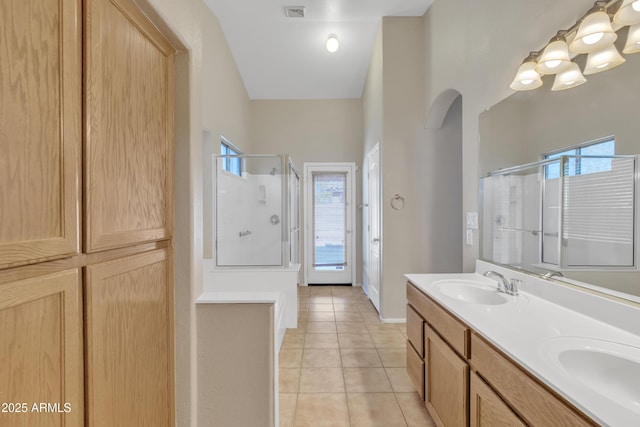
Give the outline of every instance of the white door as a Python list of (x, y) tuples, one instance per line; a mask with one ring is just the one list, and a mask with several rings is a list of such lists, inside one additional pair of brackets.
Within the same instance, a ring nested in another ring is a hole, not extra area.
[(369, 299), (380, 313), (380, 286), (381, 278), (380, 272), (381, 246), (380, 189), (380, 165), (379, 144), (376, 144), (367, 155), (368, 172), (368, 190), (369, 204), (368, 208), (369, 216), (369, 237), (368, 248), (369, 254), (367, 275), (369, 280), (368, 293)]
[(307, 284), (353, 284), (355, 280), (354, 262), (355, 258), (355, 163), (305, 163), (305, 275)]

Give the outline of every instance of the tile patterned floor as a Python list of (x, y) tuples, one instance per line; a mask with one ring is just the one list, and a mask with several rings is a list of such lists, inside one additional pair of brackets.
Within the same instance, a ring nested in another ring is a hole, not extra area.
[(299, 317), (298, 328), (287, 331), (279, 356), (280, 374), (280, 427), (378, 427), (431, 427), (435, 425), (414, 389), (406, 370), (406, 324), (384, 324), (379, 321), (377, 312), (359, 287), (329, 286), (299, 287)]

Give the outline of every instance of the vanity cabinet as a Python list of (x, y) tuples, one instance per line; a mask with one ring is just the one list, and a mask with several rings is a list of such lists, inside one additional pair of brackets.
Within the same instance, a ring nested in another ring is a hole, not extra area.
[(407, 354), (407, 367), (409, 374), (432, 417), (439, 426), (468, 426), (469, 366), (465, 360), (469, 350), (469, 328), (459, 321), (409, 283), (407, 289), (408, 304), (407, 309), (407, 333), (408, 337)]
[(488, 343), (469, 327), (409, 282), (407, 286), (407, 370), (433, 419), (439, 427), (488, 427), (551, 426), (580, 427), (597, 425), (517, 364)]

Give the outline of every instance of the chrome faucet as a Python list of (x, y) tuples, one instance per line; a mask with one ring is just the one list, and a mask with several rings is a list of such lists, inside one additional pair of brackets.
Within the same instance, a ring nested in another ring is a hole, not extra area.
[(517, 296), (519, 293), (517, 285), (520, 281), (513, 278), (510, 283), (503, 275), (497, 272), (493, 271), (488, 271), (483, 274), (485, 277), (497, 279), (498, 283), (497, 291), (505, 293), (509, 295)]

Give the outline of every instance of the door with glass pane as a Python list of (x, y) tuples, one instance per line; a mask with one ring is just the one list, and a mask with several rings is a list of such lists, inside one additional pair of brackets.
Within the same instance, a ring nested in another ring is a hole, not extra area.
[(354, 179), (355, 173), (355, 163), (333, 163), (329, 164), (307, 163), (305, 167), (305, 242), (305, 264), (306, 284), (351, 284), (355, 281), (354, 272), (355, 211), (354, 207), (355, 191)]

